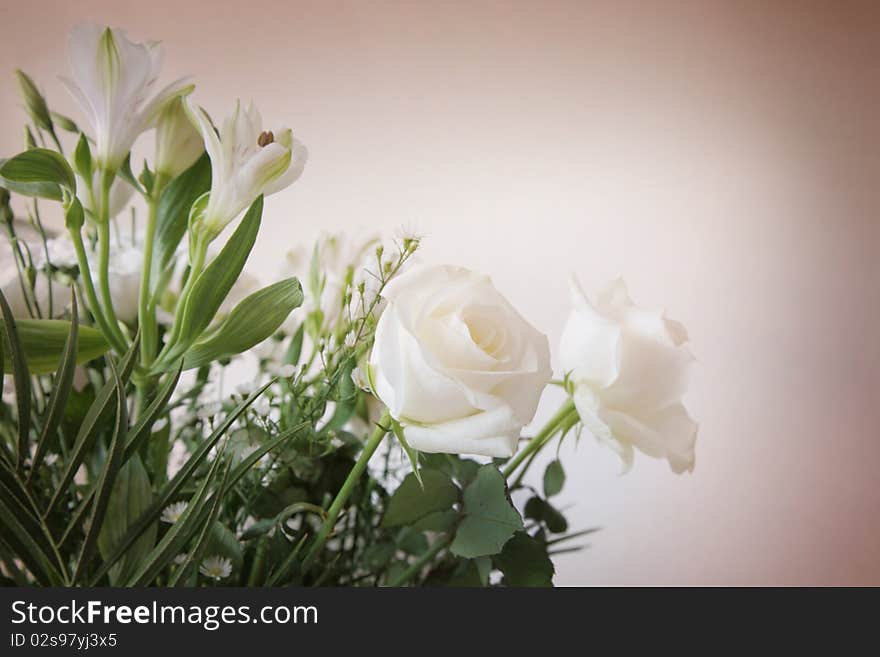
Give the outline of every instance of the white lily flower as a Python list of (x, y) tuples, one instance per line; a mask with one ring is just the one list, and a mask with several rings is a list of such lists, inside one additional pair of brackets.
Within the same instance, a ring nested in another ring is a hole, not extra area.
[(215, 237), (259, 196), (272, 194), (285, 188), (298, 179), (304, 168), (308, 155), (306, 147), (293, 137), (291, 130), (283, 127), (272, 131), (263, 131), (261, 115), (252, 103), (245, 109), (238, 100), (233, 114), (224, 121), (219, 136), (205, 111), (187, 102), (192, 117), (201, 132), (212, 166), (212, 183), (207, 205), (198, 221), (209, 241)]
[(96, 147), (94, 155), (100, 169), (115, 171), (121, 165), (137, 137), (152, 125), (166, 102), (172, 98), (189, 93), (194, 88), (181, 78), (151, 96), (161, 67), (161, 51), (158, 42), (136, 43), (129, 40), (125, 32), (119, 29), (103, 28), (93, 24), (81, 24), (73, 29), (68, 38), (67, 50), (73, 79), (61, 79), (80, 106), (95, 137)]

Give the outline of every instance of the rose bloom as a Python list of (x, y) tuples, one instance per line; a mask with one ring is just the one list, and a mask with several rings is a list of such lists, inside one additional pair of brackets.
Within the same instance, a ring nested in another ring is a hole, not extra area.
[(529, 324), (494, 287), (488, 277), (458, 267), (417, 265), (390, 282), (382, 292), (388, 303), (377, 325), (369, 366), (369, 379), (375, 393), (404, 428), (404, 435), (412, 447), (425, 452), (466, 453), (497, 457), (513, 455), (522, 429), (533, 418), (541, 392), (551, 377), (548, 339)]
[(595, 305), (591, 304), (576, 281), (572, 282), (572, 311), (563, 331), (560, 347), (560, 362), (573, 388), (573, 400), (583, 423), (598, 440), (618, 453), (626, 470), (631, 466), (635, 447), (649, 456), (667, 459), (673, 471), (679, 473), (693, 470), (697, 427), (680, 400), (687, 388), (689, 368), (694, 358), (683, 345), (687, 340), (686, 330), (681, 324), (665, 317), (663, 313), (639, 308), (630, 300), (624, 282), (618, 278), (599, 294)]

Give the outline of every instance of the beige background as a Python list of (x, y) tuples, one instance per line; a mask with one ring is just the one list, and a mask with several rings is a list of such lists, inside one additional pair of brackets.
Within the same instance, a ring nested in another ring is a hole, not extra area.
[[(196, 98), (217, 116), (228, 111), (235, 96), (256, 100), (267, 120), (289, 122), (312, 153), (305, 175), (294, 187), (272, 199), (252, 270), (269, 279), (285, 250), (324, 229), (411, 224), (429, 236), (424, 258), (481, 269), (555, 344), (567, 311), (566, 276), (576, 272), (589, 290), (622, 273), (639, 303), (667, 309), (686, 324), (700, 362), (687, 402), (701, 425), (695, 474), (676, 478), (664, 464), (639, 457), (632, 472), (620, 478), (616, 458), (588, 438), (564, 451), (570, 481), (562, 497), (575, 527), (602, 525), (589, 550), (557, 560), (561, 584), (880, 584), (880, 312), (880, 273), (877, 262), (880, 175), (877, 60), (880, 55), (880, 13), (869, 4), (792, 2), (608, 2), (208, 2), (153, 0), (149, 2), (4, 2), (0, 54), (0, 153), (18, 151), (22, 117), (10, 72), (19, 64), (41, 82), (53, 105), (79, 117), (55, 78), (66, 70), (62, 41), (69, 26), (84, 18), (127, 28), (136, 38), (162, 39), (167, 46), (166, 80), (186, 72), (197, 77)], [(549, 397), (539, 413), (545, 418), (556, 402)]]

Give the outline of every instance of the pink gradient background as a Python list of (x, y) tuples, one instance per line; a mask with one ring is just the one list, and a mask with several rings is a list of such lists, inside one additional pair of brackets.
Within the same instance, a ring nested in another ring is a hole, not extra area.
[[(187, 73), (196, 77), (195, 98), (217, 117), (229, 111), (234, 97), (254, 98), (268, 121), (285, 120), (311, 151), (305, 175), (294, 187), (271, 199), (251, 271), (270, 281), (285, 250), (327, 229), (411, 224), (427, 235), (424, 259), (460, 264), (491, 273), (497, 286), (555, 343), (568, 310), (566, 276), (575, 272), (589, 291), (620, 274), (628, 281), (634, 298), (686, 323), (699, 362), (687, 403), (701, 425), (695, 473), (676, 478), (663, 463), (639, 457), (632, 472), (621, 478), (616, 457), (588, 437), (563, 449), (569, 480), (562, 498), (575, 528), (602, 525), (589, 550), (557, 559), (559, 584), (880, 584), (880, 212), (880, 10), (870, 3), (798, 2), (570, 2), (217, 2), (142, 1), (10, 2), (3, 10), (0, 153), (20, 150), (22, 113), (11, 70), (20, 65), (40, 82), (54, 107), (80, 118), (56, 77), (66, 71), (63, 46), (68, 27), (84, 18), (126, 28), (136, 38), (166, 42), (165, 80)], [(548, 393), (538, 419), (551, 413), (558, 398)]]

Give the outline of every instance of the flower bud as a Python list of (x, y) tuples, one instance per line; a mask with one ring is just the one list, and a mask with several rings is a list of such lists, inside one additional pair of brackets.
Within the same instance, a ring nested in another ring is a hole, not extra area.
[(204, 144), (200, 133), (192, 123), (184, 109), (181, 98), (177, 98), (168, 104), (159, 116), (156, 131), (156, 152), (154, 166), (156, 173), (172, 179), (176, 177), (191, 166), (201, 155), (204, 151)]
[(39, 91), (31, 78), (21, 70), (16, 70), (16, 74), (19, 83), (22, 96), (29, 114), (38, 128), (51, 132), (54, 128), (48, 107), (45, 99)]

